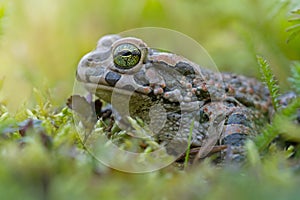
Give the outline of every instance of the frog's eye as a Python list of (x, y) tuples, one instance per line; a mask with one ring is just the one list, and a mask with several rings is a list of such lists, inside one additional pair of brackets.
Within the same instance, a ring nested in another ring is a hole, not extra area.
[(117, 67), (121, 69), (130, 69), (138, 64), (140, 60), (141, 56), (141, 52), (135, 45), (126, 43), (125, 44), (121, 44), (119, 45), (114, 49), (113, 56), (114, 63), (116, 66)]

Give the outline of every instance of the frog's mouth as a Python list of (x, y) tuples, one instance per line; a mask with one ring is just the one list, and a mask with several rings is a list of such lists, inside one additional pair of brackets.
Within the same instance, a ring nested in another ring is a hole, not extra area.
[(117, 98), (118, 96), (119, 95), (123, 97), (132, 98), (143, 99), (148, 97), (147, 95), (137, 90), (132, 89), (134, 88), (126, 87), (120, 88), (102, 84), (103, 83), (97, 83), (89, 82), (85, 80), (81, 80), (78, 76), (77, 78), (78, 82), (88, 91), (93, 94), (94, 94), (100, 98), (107, 102), (110, 102), (113, 95), (114, 95), (114, 98)]

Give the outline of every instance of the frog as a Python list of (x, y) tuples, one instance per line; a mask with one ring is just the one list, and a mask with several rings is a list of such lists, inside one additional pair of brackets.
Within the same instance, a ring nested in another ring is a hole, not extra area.
[(219, 160), (239, 161), (244, 159), (245, 151), (244, 147), (245, 141), (254, 137), (259, 134), (262, 127), (269, 122), (274, 111), (269, 91), (263, 83), (254, 78), (227, 72), (220, 73), (199, 65), (182, 56), (168, 51), (164, 51), (149, 47), (143, 40), (135, 37), (123, 37), (111, 33), (100, 38), (95, 49), (83, 56), (78, 65), (76, 72), (77, 81), (90, 93), (106, 102), (111, 103), (114, 116), (121, 129), (127, 130), (132, 129), (127, 117), (138, 118), (150, 126), (151, 132), (150, 136), (165, 147), (168, 153), (172, 155), (177, 155), (192, 147), (200, 147), (204, 149), (197, 157), (202, 157), (208, 154), (214, 146), (219, 145), (226, 146), (220, 151)]

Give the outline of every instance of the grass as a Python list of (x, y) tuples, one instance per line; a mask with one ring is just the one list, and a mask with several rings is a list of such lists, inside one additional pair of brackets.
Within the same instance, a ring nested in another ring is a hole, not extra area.
[(280, 106), (278, 101), (279, 93), (279, 87), (277, 83), (270, 67), (268, 63), (265, 59), (260, 56), (257, 56), (258, 63), (260, 67), (261, 74), (263, 82), (266, 84), (268, 89), (269, 89), (273, 107), (274, 107), (275, 111), (277, 111), (279, 107)]
[(188, 143), (187, 149), (184, 162), (184, 168), (186, 169), (188, 166), (189, 156), (190, 152), (191, 144), (192, 135), (194, 126), (194, 118), (192, 122), (193, 123), (191, 123), (189, 132)]
[(288, 21), (291, 22), (293, 25), (287, 29), (287, 32), (290, 32), (290, 34), (287, 40), (287, 42), (289, 42), (294, 39), (298, 37), (299, 37), (300, 33), (300, 9), (299, 9), (292, 11), (293, 17), (294, 18), (292, 18)]

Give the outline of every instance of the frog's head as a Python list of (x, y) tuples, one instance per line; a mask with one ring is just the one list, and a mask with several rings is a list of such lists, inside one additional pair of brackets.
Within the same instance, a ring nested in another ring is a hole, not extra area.
[(132, 37), (127, 37), (123, 38), (117, 35), (107, 35), (98, 40), (97, 48), (84, 56), (79, 63), (77, 70), (77, 80), (84, 84), (85, 88), (92, 93), (96, 94), (106, 101), (110, 101), (112, 91), (119, 93), (125, 93), (129, 91), (131, 95), (135, 94), (148, 96), (152, 94), (155, 96), (160, 95), (170, 101), (180, 101), (184, 99), (189, 100), (188, 96), (192, 96), (191, 93), (192, 83), (197, 75), (201, 74), (198, 66), (190, 61), (178, 55), (166, 52), (158, 51), (148, 47), (146, 43), (140, 39)]
[(125, 92), (131, 89), (137, 90), (142, 93), (147, 94), (152, 90), (147, 86), (146, 80), (143, 82), (137, 78), (138, 74), (142, 71), (141, 69), (145, 64), (145, 60), (148, 50), (147, 45), (140, 39), (131, 37), (123, 38), (117, 35), (108, 35), (103, 37), (98, 41), (97, 48), (84, 56), (79, 63), (76, 74), (77, 74), (77, 80), (83, 83), (86, 89), (92, 93), (97, 94), (102, 93), (102, 98), (106, 96), (105, 93), (110, 93), (114, 90), (119, 90), (119, 92)]

